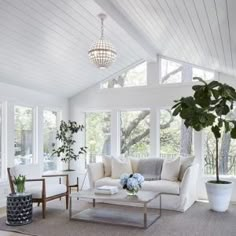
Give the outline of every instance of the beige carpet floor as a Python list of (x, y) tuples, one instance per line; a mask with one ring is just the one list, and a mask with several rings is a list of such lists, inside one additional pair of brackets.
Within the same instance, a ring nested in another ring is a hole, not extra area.
[[(10, 227), (5, 224), (6, 217), (0, 218), (0, 230), (11, 230), (43, 236), (94, 236), (92, 235), (101, 236), (145, 236), (143, 235), (152, 236), (196, 236), (236, 236), (236, 206), (232, 205), (227, 213), (217, 213), (209, 210), (208, 204), (197, 202), (186, 212), (182, 213), (171, 211), (163, 211), (162, 217), (155, 223), (146, 230), (136, 228), (120, 226), (114, 226), (106, 224), (86, 223), (85, 222), (69, 221), (68, 216), (68, 211), (65, 210), (63, 201), (56, 200), (48, 204), (46, 220), (41, 218), (41, 208), (34, 208), (34, 212), (33, 223), (23, 226)], [(80, 209), (88, 206), (88, 203), (83, 203), (80, 207)], [(76, 200), (74, 207), (78, 207), (78, 203)], [(104, 207), (102, 203), (97, 207)], [(124, 207), (124, 211), (127, 211), (127, 207)]]

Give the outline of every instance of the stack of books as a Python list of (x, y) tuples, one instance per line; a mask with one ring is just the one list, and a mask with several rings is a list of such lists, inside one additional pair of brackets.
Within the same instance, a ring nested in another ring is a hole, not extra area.
[(112, 195), (118, 193), (119, 190), (117, 186), (100, 186), (102, 187), (97, 187), (95, 190), (95, 194), (101, 194)]

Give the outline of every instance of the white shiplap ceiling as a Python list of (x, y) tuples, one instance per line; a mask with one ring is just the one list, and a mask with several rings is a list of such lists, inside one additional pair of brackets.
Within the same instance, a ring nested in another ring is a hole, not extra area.
[[(152, 58), (158, 54), (177, 59), (236, 76), (236, 0), (0, 0), (0, 81), (67, 97), (71, 96), (144, 58)], [(100, 24), (97, 13), (105, 12), (109, 16), (105, 22), (105, 36), (113, 43), (119, 55), (115, 64), (107, 70), (99, 70), (89, 63), (87, 52), (91, 44), (99, 38), (100, 32)]]
[(116, 72), (139, 60), (145, 56), (145, 51), (141, 49), (139, 45), (109, 16), (105, 22), (105, 37), (112, 41), (118, 52), (118, 57), (116, 62), (112, 67), (107, 70), (100, 70), (91, 65), (88, 59), (87, 52), (92, 43), (98, 39), (100, 35), (100, 22), (96, 15), (104, 11), (92, 0), (8, 0), (0, 0), (0, 82), (4, 82), (59, 95), (69, 97)]
[(122, 13), (126, 20), (130, 22), (134, 28), (142, 34), (151, 45), (154, 45), (156, 52), (162, 55), (208, 68), (236, 76), (236, 0), (144, 0), (113, 0), (113, 1), (99, 0), (95, 1), (107, 9), (108, 1), (110, 4), (109, 9), (113, 9), (114, 12), (118, 11)]

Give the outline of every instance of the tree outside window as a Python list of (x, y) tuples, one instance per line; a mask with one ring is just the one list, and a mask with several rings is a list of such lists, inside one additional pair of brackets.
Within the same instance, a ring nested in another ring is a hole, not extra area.
[(109, 112), (89, 112), (87, 113), (86, 114), (86, 125), (85, 129), (86, 131), (86, 146), (88, 147), (86, 157), (87, 155), (87, 160), (86, 158), (87, 163), (96, 162), (101, 160), (103, 154), (104, 155), (110, 155), (111, 153), (111, 135), (110, 131), (111, 127), (111, 113)]
[(14, 108), (15, 128), (15, 163), (16, 165), (23, 164), (28, 164), (32, 163), (32, 159), (33, 139), (33, 109), (28, 107), (19, 106), (15, 106)]
[(114, 78), (110, 79), (107, 81), (101, 83), (101, 88), (116, 88), (131, 87), (142, 86), (147, 85), (147, 66), (146, 62), (144, 62), (119, 75)]
[(56, 111), (44, 110), (43, 113), (43, 142), (44, 162), (44, 171), (49, 171), (58, 169), (57, 168), (57, 157), (53, 157), (52, 155), (52, 151), (54, 147), (54, 143), (56, 146), (56, 137), (58, 118), (58, 114)]
[[(236, 175), (236, 141), (235, 139), (231, 139), (230, 134), (231, 133), (224, 133), (221, 138), (219, 142), (219, 173), (222, 175)], [(207, 175), (215, 175), (215, 164), (216, 166), (215, 159), (215, 139), (210, 129), (206, 129), (203, 131), (204, 141), (204, 173)], [(234, 109), (234, 111), (229, 114), (228, 118), (232, 120), (236, 120), (236, 109)]]
[(161, 71), (160, 84), (164, 84), (181, 83), (182, 81), (182, 72), (183, 68), (182, 64), (172, 61), (164, 59), (161, 59)]
[(181, 118), (179, 117), (173, 117), (170, 109), (161, 109), (160, 112), (160, 151), (161, 157), (166, 158), (172, 158), (177, 156), (175, 155), (179, 155), (186, 156), (192, 155), (193, 149), (193, 143), (192, 139), (193, 133), (191, 128), (186, 128)]
[(146, 110), (142, 111), (129, 111), (121, 112), (121, 154), (124, 154), (125, 156), (142, 157), (148, 157), (150, 152), (150, 111)]

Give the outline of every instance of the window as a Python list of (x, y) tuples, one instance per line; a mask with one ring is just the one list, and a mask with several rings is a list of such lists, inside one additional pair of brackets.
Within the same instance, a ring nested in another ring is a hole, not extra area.
[(2, 153), (2, 104), (0, 104), (0, 180), (2, 177), (3, 169), (2, 160), (3, 162)]
[(89, 163), (101, 161), (102, 155), (110, 155), (111, 153), (111, 135), (110, 131), (111, 127), (111, 116), (110, 112), (88, 112), (90, 113), (86, 113), (86, 146), (88, 147), (86, 156), (87, 156), (86, 160), (88, 164)]
[(15, 132), (15, 163), (16, 165), (23, 164), (28, 164), (32, 163), (33, 138), (33, 109), (28, 107), (19, 106), (15, 106), (14, 108)]
[(175, 157), (179, 154), (187, 156), (192, 154), (193, 146), (193, 141), (192, 139), (193, 133), (191, 128), (186, 128), (181, 118), (179, 117), (173, 117), (170, 109), (161, 109), (160, 112), (160, 149), (161, 157), (166, 158), (170, 158)]
[(145, 157), (149, 156), (150, 150), (150, 111), (148, 110), (145, 110), (141, 111), (127, 111), (121, 112), (121, 154), (123, 154), (126, 156), (141, 157)]
[[(219, 173), (222, 175), (236, 175), (236, 140), (231, 138), (229, 133), (225, 133), (227, 134), (223, 134), (219, 142)], [(204, 173), (207, 175), (215, 175), (216, 171), (215, 170), (215, 164), (216, 166), (215, 159), (216, 150), (215, 147), (215, 139), (213, 134), (212, 133), (210, 128), (206, 128), (203, 132), (204, 140)], [(236, 108), (234, 111), (229, 114), (229, 119), (235, 120), (236, 118)]]
[(161, 59), (161, 71), (160, 84), (166, 84), (177, 83), (181, 83), (182, 81), (182, 72), (183, 68), (182, 64), (172, 61), (164, 59)]
[(215, 74), (214, 72), (201, 69), (197, 68), (192, 68), (192, 75), (193, 79), (195, 77), (199, 77), (206, 81), (206, 80), (210, 80), (214, 79)]
[(43, 143), (44, 161), (44, 171), (49, 171), (58, 169), (57, 168), (57, 157), (52, 157), (52, 152), (54, 144), (56, 145), (56, 137), (57, 129), (58, 117), (58, 113), (54, 111), (46, 110), (44, 110), (43, 113), (43, 137), (44, 139)]
[(146, 62), (141, 64), (140, 64), (116, 77), (107, 81), (101, 83), (101, 88), (117, 88), (139, 86), (143, 86), (147, 84), (147, 80), (146, 75), (147, 74), (146, 70)]

